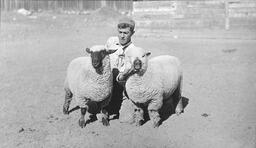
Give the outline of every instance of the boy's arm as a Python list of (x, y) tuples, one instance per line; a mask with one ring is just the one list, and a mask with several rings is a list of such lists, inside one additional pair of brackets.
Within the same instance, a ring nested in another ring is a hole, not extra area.
[(116, 81), (120, 84), (124, 86), (126, 81), (127, 81), (127, 80), (131, 75), (135, 74), (135, 70), (132, 68), (128, 69), (126, 69), (122, 72), (119, 73), (116, 78)]
[(116, 78), (116, 80), (120, 85), (124, 86), (126, 81), (128, 77), (125, 75), (121, 73), (119, 73)]

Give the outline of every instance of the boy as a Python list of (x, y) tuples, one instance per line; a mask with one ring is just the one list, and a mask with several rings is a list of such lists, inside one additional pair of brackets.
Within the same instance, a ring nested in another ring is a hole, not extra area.
[[(110, 55), (111, 67), (113, 71), (114, 77), (116, 80), (118, 84), (117, 85), (115, 81), (114, 84), (114, 93), (116, 93), (121, 92), (122, 94), (118, 96), (118, 95), (113, 94), (112, 101), (115, 104), (122, 103), (121, 106), (119, 113), (119, 121), (123, 123), (133, 123), (134, 104), (132, 104), (131, 100), (130, 102), (124, 93), (124, 88), (126, 80), (129, 76), (125, 74), (128, 72), (124, 72), (124, 60), (123, 56), (118, 56), (121, 55), (125, 55), (125, 51), (129, 48), (131, 48), (135, 47), (131, 40), (131, 38), (134, 33), (135, 24), (134, 20), (131, 19), (127, 17), (120, 19), (117, 26), (118, 36), (109, 38), (106, 44), (106, 48), (111, 49), (111, 47), (118, 47), (117, 51), (114, 53)], [(121, 97), (124, 99), (120, 100), (120, 98)], [(117, 99), (115, 98), (119, 98), (119, 100)]]

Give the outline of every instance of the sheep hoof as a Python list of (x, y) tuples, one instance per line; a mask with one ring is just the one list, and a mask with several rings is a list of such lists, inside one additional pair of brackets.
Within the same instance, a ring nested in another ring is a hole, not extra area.
[(69, 109), (69, 106), (65, 105), (63, 105), (63, 112), (65, 115), (69, 114), (69, 110), (68, 112)]
[(142, 125), (144, 120), (143, 115), (144, 117), (143, 110), (141, 109), (137, 109), (139, 108), (135, 109), (134, 118), (136, 127), (137, 126), (141, 126)]
[(109, 123), (108, 116), (104, 114), (98, 114), (96, 115), (99, 122), (100, 122), (105, 126), (109, 126), (110, 124)]
[(153, 122), (153, 127), (155, 128), (159, 127), (160, 123), (160, 117), (159, 119), (155, 119)]
[(102, 122), (104, 126), (109, 126), (110, 125), (108, 119), (104, 118), (103, 117)]
[(154, 122), (153, 125), (154, 129), (155, 128), (159, 127), (159, 122)]
[(143, 120), (139, 120), (135, 121), (135, 126), (141, 126), (143, 124)]
[(183, 112), (183, 108), (177, 107), (175, 111), (176, 115), (178, 115), (178, 116)]
[(82, 128), (84, 128), (86, 125), (85, 119), (80, 118), (79, 121), (79, 126)]
[(155, 128), (159, 127), (160, 123), (160, 119), (161, 121), (160, 117), (155, 117), (155, 119), (153, 119), (153, 127)]

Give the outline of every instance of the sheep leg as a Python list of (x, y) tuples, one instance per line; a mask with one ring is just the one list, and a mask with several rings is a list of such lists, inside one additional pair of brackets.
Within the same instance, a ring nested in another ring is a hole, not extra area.
[(106, 109), (108, 104), (109, 104), (111, 98), (111, 94), (109, 97), (102, 101), (98, 103), (98, 106), (100, 106), (100, 113), (96, 115), (99, 122), (101, 122), (104, 126), (108, 126), (110, 125), (109, 122), (109, 115), (107, 110)]
[(69, 114), (69, 109), (70, 103), (72, 99), (73, 94), (72, 93), (70, 90), (71, 89), (66, 88), (64, 89), (65, 91), (65, 98), (63, 108), (63, 113), (65, 114)]
[(134, 115), (135, 125), (137, 126), (141, 126), (144, 120), (144, 113), (143, 109), (142, 109), (138, 107), (136, 107), (135, 110)]
[(90, 99), (83, 97), (76, 97), (78, 102), (79, 102), (80, 106), (79, 104), (81, 111), (81, 116), (79, 120), (79, 125), (81, 128), (85, 127), (87, 123), (90, 119), (90, 115), (91, 115), (89, 112), (89, 108), (90, 110), (89, 106), (91, 101), (90, 100)]
[(79, 126), (82, 128), (86, 126), (85, 116), (87, 109), (88, 108), (85, 107), (81, 108), (81, 116), (79, 120)]
[(109, 126), (110, 124), (109, 123), (108, 114), (107, 110), (103, 108), (101, 111), (101, 116), (102, 114), (101, 121), (102, 122), (104, 126)]
[(101, 112), (100, 113), (96, 115), (99, 122), (100, 122), (105, 126), (109, 126), (110, 125), (109, 122), (109, 117), (108, 113), (106, 109), (101, 109)]
[(160, 117), (159, 110), (162, 106), (163, 102), (162, 103), (162, 99), (157, 98), (159, 99), (155, 99), (150, 102), (148, 106), (148, 109), (149, 117), (152, 122), (154, 128), (159, 126), (161, 118)]
[(183, 112), (182, 95), (181, 97), (181, 85), (179, 85), (175, 92), (176, 98), (177, 96), (178, 101), (175, 111), (176, 114), (179, 115)]
[(154, 128), (159, 126), (160, 122), (161, 119), (159, 114), (158, 111), (159, 110), (149, 110), (149, 116), (151, 121), (152, 119), (152, 123)]

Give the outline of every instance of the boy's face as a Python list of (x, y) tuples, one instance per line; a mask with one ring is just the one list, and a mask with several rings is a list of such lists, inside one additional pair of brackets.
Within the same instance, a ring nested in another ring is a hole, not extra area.
[(131, 37), (133, 34), (133, 33), (130, 29), (129, 27), (125, 28), (118, 28), (118, 35), (119, 41), (121, 45), (124, 45), (131, 41)]

